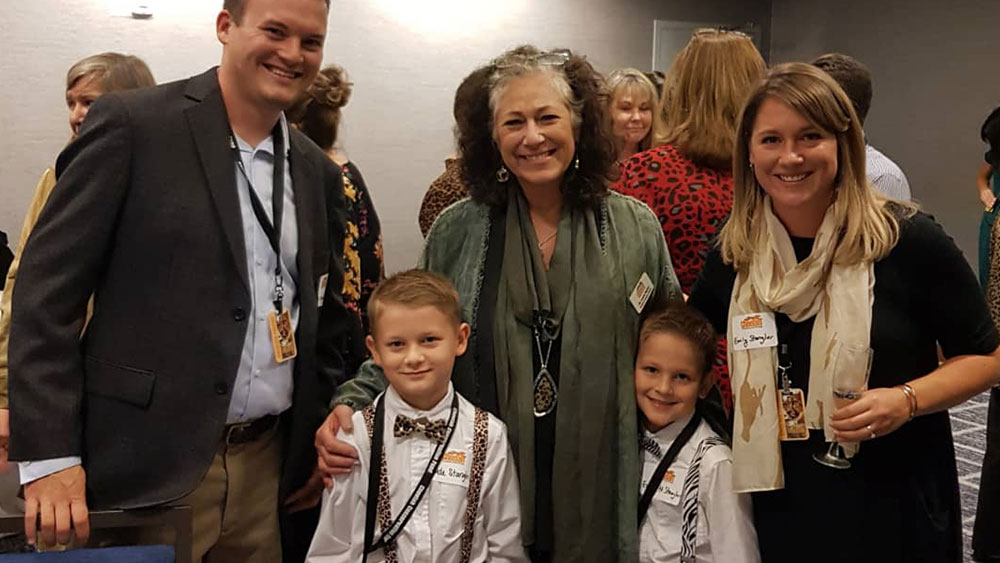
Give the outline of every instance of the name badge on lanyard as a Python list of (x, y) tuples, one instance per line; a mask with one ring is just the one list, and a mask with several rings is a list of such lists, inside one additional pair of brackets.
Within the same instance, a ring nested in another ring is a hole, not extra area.
[(268, 218), (251, 179), (244, 166), (234, 134), (230, 131), (230, 146), (233, 151), (237, 166), (246, 180), (253, 212), (261, 228), (267, 237), (271, 247), (275, 254), (276, 265), (274, 275), (274, 310), (269, 313), (268, 320), (269, 330), (276, 362), (280, 363), (294, 358), (297, 354), (294, 331), (290, 311), (283, 307), (284, 290), (281, 263), (281, 247), (280, 243), (285, 181), (284, 172), (285, 155), (282, 125), (279, 118), (272, 131), (274, 153), (272, 191), (272, 208), (273, 222)]
[(274, 354), (275, 360), (279, 363), (289, 360), (297, 356), (297, 351), (294, 331), (292, 324), (291, 316), (288, 309), (284, 309), (280, 314), (275, 311), (271, 311), (268, 316), (270, 333)]

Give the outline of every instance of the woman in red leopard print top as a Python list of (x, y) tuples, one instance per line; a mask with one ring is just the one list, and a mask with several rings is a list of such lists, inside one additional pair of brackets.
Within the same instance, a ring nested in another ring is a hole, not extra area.
[[(743, 102), (755, 82), (764, 75), (764, 61), (750, 39), (743, 33), (710, 29), (696, 30), (687, 46), (677, 55), (666, 77), (661, 102), (662, 123), (657, 123), (654, 133), (654, 148), (635, 154), (622, 165), (622, 178), (613, 186), (615, 190), (643, 201), (659, 217), (675, 271), (685, 295), (690, 292), (701, 270), (708, 252), (732, 207), (732, 182), (731, 165), (737, 118)], [(731, 411), (731, 391), (728, 373), (724, 337), (720, 342), (716, 363), (718, 385), (727, 411)]]

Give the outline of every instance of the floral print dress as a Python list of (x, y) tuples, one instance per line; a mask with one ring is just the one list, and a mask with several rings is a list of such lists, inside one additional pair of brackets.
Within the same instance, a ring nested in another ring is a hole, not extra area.
[(347, 377), (353, 376), (359, 366), (369, 356), (364, 342), (368, 331), (367, 306), (369, 298), (374, 289), (385, 277), (380, 223), (367, 188), (360, 171), (351, 161), (341, 166), (346, 206), (346, 228), (343, 253), (344, 277), (342, 296), (346, 309), (356, 320), (348, 334), (344, 358)]

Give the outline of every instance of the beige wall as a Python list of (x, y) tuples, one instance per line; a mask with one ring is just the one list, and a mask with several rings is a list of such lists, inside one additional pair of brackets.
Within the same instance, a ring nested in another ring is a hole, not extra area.
[[(443, 169), (443, 158), (452, 151), (451, 106), (455, 87), (465, 74), (505, 49), (527, 41), (543, 47), (564, 46), (586, 53), (601, 70), (628, 65), (645, 69), (651, 65), (653, 19), (758, 23), (764, 28), (766, 45), (771, 0), (333, 0), (325, 60), (346, 66), (356, 86), (351, 103), (346, 107), (342, 136), (345, 147), (369, 183), (384, 227), (387, 267), (393, 271), (413, 265), (422, 244), (415, 216), (425, 188)], [(108, 0), (34, 0), (6, 5), (4, 56), (0, 61), (2, 113), (0, 227), (15, 239), (38, 176), (55, 158), (68, 136), (63, 87), (66, 68), (81, 57), (105, 50), (119, 50), (145, 58), (159, 82), (183, 78), (217, 63), (221, 51), (214, 37), (214, 18), (222, 0), (162, 0), (153, 3), (155, 18), (144, 21), (109, 16)]]
[(983, 161), (984, 146), (979, 137), (979, 128), (991, 109), (1000, 104), (1000, 0), (958, 0), (947, 2), (928, 0), (841, 0), (834, 2), (815, 0), (774, 0), (772, 4), (772, 62), (807, 60), (825, 52), (838, 51), (855, 56), (870, 66), (874, 79), (874, 98), (865, 128), (872, 143), (897, 162), (906, 173), (915, 199), (942, 224), (963, 250), (974, 268), (977, 263), (977, 238), (982, 209), (975, 192), (975, 172)]

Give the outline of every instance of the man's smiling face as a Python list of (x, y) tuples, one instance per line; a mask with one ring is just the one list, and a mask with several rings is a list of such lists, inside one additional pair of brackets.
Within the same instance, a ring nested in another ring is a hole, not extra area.
[(323, 0), (246, 0), (241, 19), (238, 23), (228, 11), (222, 11), (217, 22), (217, 34), (224, 47), (222, 70), (235, 79), (239, 97), (252, 105), (272, 110), (282, 110), (290, 106), (304, 93), (315, 77), (321, 65), (327, 24), (327, 6)]

